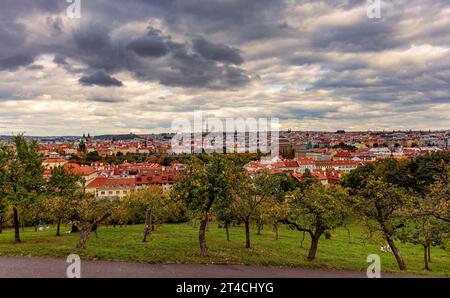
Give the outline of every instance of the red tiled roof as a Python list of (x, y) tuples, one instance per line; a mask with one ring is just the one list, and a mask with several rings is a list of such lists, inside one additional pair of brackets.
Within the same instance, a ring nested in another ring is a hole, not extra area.
[(67, 162), (66, 160), (59, 158), (50, 158), (46, 159), (42, 162), (45, 163), (60, 163)]
[(298, 166), (298, 164), (296, 160), (285, 160), (284, 163), (285, 167), (292, 168), (297, 168)]
[(328, 180), (328, 179), (325, 173), (321, 172), (312, 172), (311, 174), (316, 178), (319, 180)]
[(337, 152), (334, 156), (335, 157), (340, 157), (344, 158), (345, 156), (345, 158), (350, 157), (352, 156), (350, 152), (348, 151), (341, 151)]
[(92, 167), (88, 166), (81, 166), (75, 163), (68, 163), (64, 165), (64, 167), (65, 169), (71, 171), (74, 175), (88, 176), (93, 174), (98, 171)]
[(134, 188), (136, 185), (136, 178), (115, 178), (101, 177), (97, 177), (97, 178), (87, 185), (87, 188), (116, 189), (114, 188), (120, 189), (122, 185), (122, 188)]
[(358, 163), (357, 161), (349, 160), (335, 160), (330, 163), (333, 165), (357, 165)]
[(272, 163), (269, 165), (273, 168), (284, 168), (285, 166), (284, 162), (274, 162), (276, 163)]
[[(321, 180), (328, 180), (328, 179), (325, 173), (321, 172), (313, 171), (315, 172), (311, 172), (311, 175), (315, 177), (316, 179)], [(301, 181), (303, 174), (297, 173), (291, 173), (291, 174), (296, 180)]]
[(298, 164), (314, 164), (314, 160), (309, 158), (300, 158), (296, 159)]

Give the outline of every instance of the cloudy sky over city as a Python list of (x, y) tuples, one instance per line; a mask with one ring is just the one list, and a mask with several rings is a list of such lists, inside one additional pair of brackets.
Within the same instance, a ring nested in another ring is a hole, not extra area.
[(423, 129), (450, 129), (450, 4), (449, 0), (385, 0), (381, 6), (381, 18), (367, 18), (367, 1), (347, 0), (338, 1), (296, 0), (81, 0), (80, 18), (73, 18), (77, 10), (66, 10), (71, 4), (64, 0), (1, 0), (0, 8), (0, 134), (24, 132), (31, 135), (78, 135), (89, 132), (94, 135), (109, 133), (145, 133), (169, 131), (173, 120), (177, 118), (193, 119), (193, 110), (202, 110), (206, 116), (224, 117), (278, 117), (284, 129), (312, 130)]

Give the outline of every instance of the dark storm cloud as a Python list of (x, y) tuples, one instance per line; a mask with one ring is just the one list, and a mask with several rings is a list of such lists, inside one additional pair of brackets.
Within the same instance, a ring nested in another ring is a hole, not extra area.
[(211, 43), (202, 38), (198, 38), (193, 41), (193, 49), (203, 57), (203, 58), (216, 61), (226, 62), (238, 65), (242, 64), (244, 61), (240, 54), (239, 50), (226, 45), (216, 44)]
[(66, 65), (68, 64), (66, 60), (66, 57), (62, 55), (58, 54), (54, 56), (53, 62), (54, 62), (59, 65)]
[[(0, 4), (0, 71), (13, 72), (26, 68), (28, 72), (43, 71), (36, 59), (48, 54), (53, 62), (73, 76), (80, 77), (79, 82), (82, 86), (118, 87), (125, 85), (115, 77), (123, 73), (143, 82), (156, 82), (166, 86), (182, 87), (185, 94), (213, 91), (239, 91), (248, 87), (248, 94), (257, 93), (264, 97), (266, 90), (253, 90), (253, 84), (262, 89), (261, 84), (309, 85), (312, 92), (324, 90), (331, 99), (340, 98), (363, 104), (389, 103), (398, 110), (413, 103), (416, 109), (422, 105), (424, 109), (434, 104), (448, 103), (450, 68), (447, 49), (450, 42), (449, 1), (402, 0), (385, 2), (390, 5), (383, 7), (382, 20), (369, 20), (366, 16), (366, 0), (334, 0), (328, 1), (306, 0), (112, 0), (82, 1), (81, 19), (70, 20), (64, 15), (68, 4), (65, 0), (2, 0)], [(316, 111), (286, 108), (286, 116), (302, 118), (309, 114), (320, 119), (320, 113), (335, 112), (334, 108)], [(232, 104), (251, 108), (256, 106), (268, 110), (275, 109), (270, 101), (247, 99)], [(121, 102), (120, 96), (114, 97), (89, 97), (87, 101), (108, 103)], [(218, 92), (217, 102), (224, 101), (223, 94)], [(216, 104), (212, 100), (201, 105)]]
[(338, 50), (347, 52), (370, 51), (377, 51), (384, 50), (401, 45), (401, 42), (391, 39), (394, 35), (395, 25), (389, 22), (372, 22), (367, 19), (361, 19), (361, 21), (349, 26), (326, 26), (319, 28), (311, 35), (310, 43), (313, 48), (321, 49), (322, 51), (327, 49)]
[(33, 64), (34, 65), (30, 65), (26, 68), (29, 70), (42, 70), (45, 68), (41, 65)]
[[(202, 39), (187, 40), (183, 43), (173, 41), (170, 36), (164, 36), (157, 30), (150, 28), (149, 32), (147, 36), (141, 37), (130, 42), (127, 46), (127, 59), (128, 63), (126, 67), (139, 79), (146, 81), (158, 81), (162, 84), (170, 86), (193, 87), (216, 89), (223, 89), (232, 88), (245, 85), (250, 81), (249, 76), (246, 71), (233, 65), (242, 63), (243, 59), (239, 54), (238, 50), (227, 45), (221, 44), (214, 44)], [(138, 57), (128, 55), (128, 51), (134, 52)], [(161, 57), (164, 60), (154, 60)]]
[(127, 49), (134, 51), (138, 55), (142, 57), (162, 57), (168, 53), (168, 49), (165, 44), (161, 39), (153, 37), (143, 37), (145, 38), (140, 38), (133, 41), (128, 45)]
[(25, 66), (32, 63), (37, 54), (35, 50), (26, 46), (26, 38), (27, 34), (24, 26), (13, 22), (5, 22), (0, 19), (0, 70), (6, 70), (13, 71), (22, 66)]
[(33, 55), (33, 53), (19, 53), (17, 54), (11, 54), (4, 58), (0, 58), (0, 70), (5, 70), (12, 71), (16, 70), (20, 67), (22, 66), (26, 66), (32, 63), (37, 55)]
[[(14, 70), (32, 63), (41, 54), (55, 54), (54, 62), (71, 72), (77, 73), (81, 70), (67, 64), (68, 58), (86, 65), (86, 69), (113, 74), (119, 71), (129, 71), (137, 78), (174, 86), (222, 89), (238, 87), (247, 84), (250, 80), (250, 75), (242, 68), (235, 67), (243, 64), (244, 60), (238, 48), (228, 44), (210, 41), (207, 36), (191, 39), (190, 29), (201, 35), (217, 32), (233, 31), (233, 36), (238, 36), (240, 24), (247, 23), (245, 35), (263, 38), (267, 32), (281, 30), (288, 25), (281, 21), (272, 23), (272, 17), (276, 18), (284, 5), (283, 1), (263, 0), (239, 1), (235, 0), (225, 1), (218, 0), (208, 1), (189, 0), (157, 1), (132, 0), (125, 3), (121, 1), (82, 1), (82, 16), (76, 29), (67, 33), (61, 20), (69, 4), (50, 0), (46, 1), (25, 1), (21, 4), (14, 1), (5, 1), (11, 22), (2, 28), (8, 28), (5, 32), (0, 31), (0, 37), (7, 42), (10, 48), (0, 48), (0, 70)], [(111, 23), (117, 27), (131, 21), (145, 20), (150, 17), (163, 19), (170, 30), (179, 30), (184, 39), (184, 43), (175, 42), (157, 30), (150, 29), (146, 36), (122, 36), (115, 40), (111, 39)], [(35, 12), (47, 14), (46, 23), (50, 36), (66, 35), (66, 43), (42, 40), (40, 44), (25, 44), (27, 33), (22, 26), (13, 18)], [(155, 58), (164, 58), (162, 64), (151, 60)], [(16, 48), (24, 49), (17, 53)], [(189, 25), (181, 28), (182, 23)], [(85, 75), (84, 79), (90, 78)]]
[(109, 97), (97, 96), (93, 96), (86, 99), (89, 101), (103, 103), (121, 103), (127, 101), (121, 98)]
[(93, 74), (88, 76), (84, 76), (79, 80), (80, 84), (84, 85), (85, 86), (91, 86), (95, 85), (105, 87), (109, 87), (113, 86), (115, 87), (119, 87), (124, 86), (122, 82), (110, 76), (104, 72), (102, 71), (97, 71), (97, 72)]

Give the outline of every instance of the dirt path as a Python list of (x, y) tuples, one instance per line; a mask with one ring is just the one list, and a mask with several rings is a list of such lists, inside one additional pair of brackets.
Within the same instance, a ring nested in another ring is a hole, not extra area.
[[(132, 278), (237, 278), (245, 277), (262, 278), (283, 278), (287, 277), (296, 278), (311, 278), (324, 277), (339, 278), (343, 277), (366, 278), (365, 272), (341, 270), (308, 269), (302, 268), (273, 267), (259, 266), (235, 265), (213, 265), (191, 264), (150, 264), (104, 261), (85, 261), (81, 260), (81, 277), (98, 278), (115, 278), (119, 277)], [(68, 265), (64, 259), (29, 257), (8, 257), (0, 256), (0, 278), (23, 278), (27, 277), (48, 278), (65, 278)], [(409, 275), (404, 276), (389, 274), (382, 274), (382, 277), (417, 277)]]

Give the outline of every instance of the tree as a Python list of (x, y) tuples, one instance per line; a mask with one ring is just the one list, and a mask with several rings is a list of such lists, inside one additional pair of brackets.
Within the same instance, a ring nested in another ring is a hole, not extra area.
[(409, 174), (413, 179), (410, 187), (416, 196), (420, 198), (419, 204), (420, 208), (417, 209), (415, 215), (418, 216), (432, 216), (440, 220), (450, 223), (450, 187), (449, 183), (450, 173), (450, 153), (434, 153), (434, 154), (419, 157), (412, 161), (408, 166)]
[(431, 254), (430, 250), (431, 246), (437, 246), (443, 244), (449, 232), (449, 228), (447, 224), (431, 216), (422, 216), (420, 217), (412, 217), (410, 221), (405, 226), (400, 229), (399, 238), (403, 241), (421, 245), (423, 247), (424, 269), (430, 271), (429, 263), (431, 260)]
[(438, 180), (428, 187), (428, 192), (426, 198), (422, 201), (417, 216), (426, 216), (428, 215), (433, 217), (448, 224), (450, 223), (450, 185), (449, 181), (450, 173), (450, 165), (448, 168), (447, 175)]
[(93, 151), (88, 153), (87, 154), (85, 158), (86, 162), (89, 163), (97, 162), (102, 160), (102, 158), (97, 151)]
[(147, 242), (147, 237), (154, 229), (154, 222), (163, 222), (164, 216), (164, 209), (167, 204), (166, 196), (164, 195), (162, 187), (158, 185), (152, 185), (144, 189), (133, 193), (122, 199), (120, 203), (127, 211), (124, 213), (128, 214), (128, 219), (138, 217), (144, 220), (143, 242)]
[(0, 234), (2, 233), (3, 229), (3, 225), (6, 220), (6, 206), (3, 202), (1, 198), (0, 201)]
[(47, 184), (47, 190), (50, 196), (50, 200), (47, 200), (47, 206), (49, 211), (53, 216), (57, 223), (57, 227), (56, 236), (60, 236), (60, 229), (61, 223), (66, 217), (68, 208), (72, 206), (74, 200), (78, 200), (81, 196), (81, 175), (73, 174), (71, 168), (67, 169), (62, 166), (56, 168), (52, 169), (50, 178)]
[(432, 184), (428, 186), (422, 196), (418, 195), (413, 195), (413, 209), (410, 214), (407, 225), (401, 230), (400, 239), (407, 242), (423, 246), (424, 266), (424, 270), (430, 270), (429, 263), (431, 260), (431, 246), (437, 246), (443, 244), (447, 238), (450, 232), (449, 226), (450, 218), (450, 192), (449, 179), (450, 167), (447, 166), (448, 170), (442, 169), (443, 171), (439, 173), (439, 178)]
[(406, 265), (395, 243), (394, 239), (397, 235), (398, 229), (404, 227), (406, 221), (405, 212), (409, 205), (408, 197), (401, 188), (393, 184), (387, 182), (379, 178), (370, 178), (365, 188), (360, 190), (358, 204), (355, 205), (360, 212), (369, 219), (375, 220), (377, 224), (375, 229), (380, 231), (389, 245), (396, 259), (400, 270), (407, 270)]
[(97, 232), (99, 225), (113, 214), (113, 213), (117, 208), (118, 202), (114, 200), (106, 199), (98, 199), (94, 198), (91, 194), (85, 194), (81, 200), (77, 203), (76, 212), (80, 220), (82, 228), (80, 234), (80, 238), (77, 245), (77, 248), (82, 249), (86, 249), (86, 243), (90, 234), (93, 232)]
[(231, 161), (218, 154), (206, 155), (197, 157), (193, 157), (188, 164), (188, 168), (184, 176), (182, 177), (174, 184), (172, 194), (178, 199), (184, 201), (187, 207), (198, 216), (200, 220), (199, 235), (199, 243), (201, 254), (205, 256), (209, 255), (205, 236), (207, 224), (209, 220), (210, 213), (216, 205), (227, 206), (231, 203), (232, 197), (232, 192), (236, 178), (236, 169)]
[(367, 225), (380, 231), (390, 246), (401, 270), (406, 270), (406, 265), (399, 251), (394, 242), (394, 238), (401, 236), (403, 240), (419, 243), (424, 243), (429, 253), (430, 246), (426, 243), (430, 241), (429, 235), (433, 231), (439, 230), (440, 223), (430, 218), (430, 216), (445, 222), (450, 222), (450, 192), (448, 184), (448, 167), (450, 160), (450, 153), (442, 152), (419, 157), (412, 160), (398, 161), (394, 159), (386, 159), (359, 168), (353, 171), (343, 179), (342, 184), (349, 187), (352, 194), (360, 198), (360, 204), (355, 205), (359, 212), (363, 214), (370, 220), (375, 220), (376, 225)]
[(278, 201), (276, 197), (270, 197), (269, 199), (262, 203), (259, 214), (262, 222), (266, 222), (271, 224), (275, 235), (275, 240), (278, 240), (279, 236), (278, 230), (279, 224), (285, 217), (285, 211), (283, 207), (282, 201)]
[(23, 135), (19, 135), (14, 138), (15, 149), (13, 150), (3, 148), (3, 154), (8, 161), (4, 169), (3, 188), (6, 192), (6, 203), (13, 207), (13, 219), (15, 234), (15, 242), (21, 242), (20, 237), (19, 224), (19, 209), (24, 209), (43, 192), (43, 173), (42, 160), (38, 152), (38, 146), (37, 142), (27, 142)]
[(6, 205), (5, 198), (8, 192), (7, 184), (6, 183), (7, 167), (9, 159), (10, 154), (9, 150), (6, 146), (2, 145), (0, 145), (0, 233), (2, 233), (3, 228), (3, 224), (6, 220)]
[(230, 224), (235, 221), (237, 217), (235, 211), (232, 206), (228, 205), (226, 206), (219, 206), (216, 211), (216, 216), (218, 221), (223, 223), (226, 233), (227, 241), (230, 241), (229, 230)]
[(246, 248), (250, 248), (250, 224), (252, 220), (258, 217), (261, 205), (265, 202), (274, 197), (277, 193), (281, 192), (280, 186), (281, 184), (279, 176), (275, 175), (271, 175), (268, 173), (263, 173), (252, 176), (243, 174), (239, 179), (233, 201), (234, 209), (238, 218), (245, 224), (246, 244)]
[(311, 261), (315, 259), (319, 240), (323, 233), (342, 225), (347, 217), (351, 215), (347, 192), (342, 188), (335, 186), (323, 186), (317, 181), (313, 182), (309, 181), (303, 183), (302, 187), (294, 191), (286, 196), (286, 213), (284, 222), (300, 232), (305, 232), (311, 237), (311, 245), (308, 253), (307, 260)]

